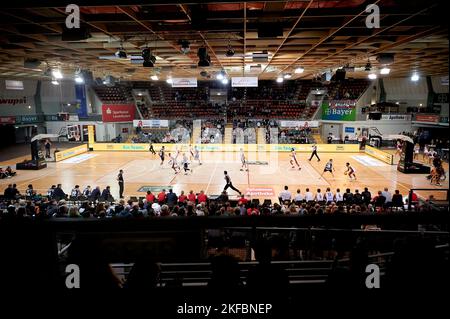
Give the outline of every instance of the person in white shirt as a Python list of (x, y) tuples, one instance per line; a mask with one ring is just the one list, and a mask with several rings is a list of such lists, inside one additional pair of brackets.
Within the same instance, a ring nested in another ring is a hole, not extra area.
[(153, 206), (151, 206), (154, 211), (155, 215), (158, 216), (160, 215), (161, 211), (161, 205), (160, 207), (159, 203), (156, 202), (151, 205)]
[(294, 200), (296, 203), (299, 202), (303, 201), (304, 197), (303, 196), (301, 193), (300, 189), (297, 189), (297, 193), (294, 198)]
[(306, 202), (313, 201), (314, 201), (314, 197), (313, 193), (309, 191), (309, 188), (306, 189), (305, 198)]
[(333, 193), (331, 192), (330, 188), (327, 188), (325, 194), (325, 198), (327, 203), (331, 203), (333, 201), (334, 197)]
[(245, 168), (245, 171), (248, 171), (247, 160), (246, 162), (245, 154), (242, 148), (240, 150), (240, 155), (241, 165), (242, 163), (240, 170), (241, 171), (243, 171)]
[(322, 194), (320, 189), (317, 189), (316, 197), (316, 201), (320, 202), (323, 201), (323, 194)]
[(301, 168), (298, 162), (296, 155), (295, 149), (293, 147), (291, 150), (290, 158), (291, 156), (290, 163), (293, 169), (294, 167), (295, 169), (294, 163), (297, 166), (300, 171), (301, 169)]
[(205, 216), (205, 214), (203, 210), (202, 209), (202, 205), (200, 204), (199, 203), (196, 207), (196, 212), (195, 212), (197, 216)]
[(388, 188), (384, 188), (384, 191), (382, 191), (382, 195), (386, 198), (385, 204), (386, 203), (392, 202), (392, 195), (388, 190)]
[(336, 191), (335, 197), (335, 201), (338, 203), (339, 202), (343, 202), (343, 195), (341, 193), (339, 187)]
[(288, 186), (284, 186), (284, 190), (279, 194), (280, 203), (284, 203), (286, 201), (291, 201), (292, 195), (288, 190)]

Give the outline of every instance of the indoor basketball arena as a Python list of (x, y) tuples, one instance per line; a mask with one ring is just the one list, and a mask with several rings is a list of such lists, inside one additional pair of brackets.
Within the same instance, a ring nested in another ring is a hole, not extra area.
[[(168, 317), (234, 315), (278, 318), (288, 309), (296, 314), (298, 301), (311, 291), (341, 290), (374, 291), (438, 287), (448, 287), (449, 251), (449, 122), (448, 29), (442, 1), (365, 0), (237, 1), (163, 1), (117, 0), (39, 1), (20, 0), (0, 5), (0, 221), (1, 277), (5, 287), (62, 291), (110, 289), (141, 290), (174, 299), (166, 308), (155, 300), (151, 303)], [(216, 310), (212, 302), (228, 303)]]

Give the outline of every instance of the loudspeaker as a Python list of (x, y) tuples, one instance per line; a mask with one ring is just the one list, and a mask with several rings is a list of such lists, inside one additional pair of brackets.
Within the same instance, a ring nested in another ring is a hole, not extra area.
[(369, 115), (369, 119), (372, 120), (381, 120), (382, 114), (381, 112), (370, 112)]
[(257, 30), (258, 34), (258, 38), (273, 38), (281, 36), (283, 36), (283, 29), (281, 25), (279, 24), (272, 23), (268, 24), (263, 24), (258, 26)]
[(338, 81), (343, 81), (345, 80), (346, 72), (344, 69), (337, 69), (335, 75), (335, 80)]
[(38, 68), (41, 63), (41, 61), (37, 59), (26, 59), (24, 62), (24, 68), (34, 69)]
[(377, 56), (377, 60), (380, 64), (387, 65), (394, 63), (394, 54), (390, 53), (382, 53)]
[(91, 37), (89, 31), (86, 27), (80, 26), (80, 28), (75, 28), (71, 29), (63, 28), (62, 37), (62, 41), (76, 41), (85, 40)]

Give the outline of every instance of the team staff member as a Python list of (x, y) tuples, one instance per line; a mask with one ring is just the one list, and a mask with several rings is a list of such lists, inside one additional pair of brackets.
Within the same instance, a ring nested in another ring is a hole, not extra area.
[(124, 185), (123, 170), (120, 170), (118, 176), (117, 175), (117, 179), (119, 186), (119, 195), (120, 199), (124, 198), (123, 195), (124, 189)]
[(154, 155), (156, 155), (156, 153), (153, 146), (152, 142), (150, 142), (149, 151)]

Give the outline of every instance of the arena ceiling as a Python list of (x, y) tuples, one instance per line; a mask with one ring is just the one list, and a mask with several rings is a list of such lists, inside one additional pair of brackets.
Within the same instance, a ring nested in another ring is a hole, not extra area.
[[(157, 74), (161, 80), (171, 76), (195, 76), (200, 78), (199, 73), (204, 70), (212, 74), (222, 69), (230, 76), (254, 75), (264, 79), (273, 79), (285, 73), (292, 73), (293, 78), (311, 78), (323, 72), (346, 65), (357, 67), (354, 73), (346, 73), (350, 77), (360, 78), (368, 76), (364, 68), (369, 59), (373, 71), (382, 68), (376, 58), (381, 53), (395, 53), (395, 59), (389, 77), (409, 76), (415, 71), (422, 75), (448, 74), (448, 29), (445, 14), (446, 10), (444, 1), (430, 0), (425, 1), (417, 0), (349, 0), (257, 1), (253, 2), (229, 1), (204, 2), (197, 0), (184, 1), (100, 0), (57, 1), (53, 0), (17, 0), (0, 3), (0, 77), (43, 77), (49, 67), (61, 67), (64, 74), (72, 74), (76, 68), (93, 70), (95, 76), (113, 75), (126, 80), (149, 80), (149, 76)], [(65, 5), (75, 3), (80, 6), (81, 25), (87, 28), (90, 34), (89, 39), (77, 41), (63, 41), (62, 35), (66, 18)], [(121, 45), (129, 55), (140, 56), (143, 48), (148, 47), (157, 58), (154, 68), (145, 68), (126, 59), (111, 58)], [(380, 7), (380, 29), (370, 29), (366, 27), (366, 6), (372, 2)], [(198, 67), (197, 49), (202, 46), (206, 47), (211, 58), (212, 67)], [(268, 51), (268, 62), (254, 62), (252, 56), (253, 52)], [(24, 59), (37, 59), (43, 63), (32, 69), (24, 67)], [(190, 41), (190, 52), (186, 54), (181, 53), (179, 40)], [(261, 31), (276, 32), (279, 25), (283, 28), (278, 36), (261, 37)], [(230, 45), (236, 53), (230, 58), (225, 53)], [(306, 70), (300, 74), (293, 73), (298, 66)]]

